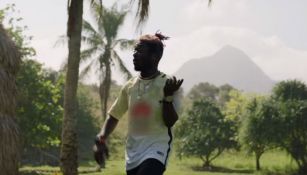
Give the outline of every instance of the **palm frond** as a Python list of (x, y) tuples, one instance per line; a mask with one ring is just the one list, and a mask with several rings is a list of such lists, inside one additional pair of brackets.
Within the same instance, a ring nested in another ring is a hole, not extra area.
[(208, 0), (208, 5), (210, 8), (213, 2), (213, 0)]
[(97, 60), (93, 59), (86, 67), (82, 69), (79, 75), (80, 79), (84, 79), (88, 74), (92, 68), (93, 68), (94, 64)]
[(96, 46), (89, 48), (82, 51), (80, 55), (81, 59), (80, 61), (82, 62), (86, 61), (91, 58), (97, 53), (98, 49), (98, 47)]
[(125, 65), (120, 57), (116, 52), (116, 51), (113, 50), (112, 53), (112, 58), (113, 58), (116, 65), (117, 65), (121, 72), (127, 75), (126, 79), (130, 79), (132, 76), (130, 72)]
[(102, 4), (102, 0), (91, 0), (91, 4), (90, 2), (91, 5), (96, 4), (100, 5), (102, 9), (103, 5)]
[(106, 8), (102, 6), (101, 8), (99, 4), (95, 3), (90, 4), (92, 9), (91, 13), (95, 21), (98, 25), (98, 31), (102, 35), (106, 37), (108, 41), (112, 40), (116, 38), (119, 27), (123, 24), (127, 11), (122, 9), (120, 11), (116, 3), (109, 9)]
[(103, 11), (104, 13), (105, 8), (102, 3), (102, 0), (91, 0), (91, 4), (90, 2), (91, 7), (94, 11), (95, 14), (96, 12), (96, 16), (94, 17), (98, 17), (97, 19), (99, 19), (99, 17), (104, 16), (103, 15)]
[(101, 39), (100, 37), (95, 35), (91, 35), (87, 36), (83, 35), (81, 38), (82, 43), (84, 43), (90, 46), (91, 47), (99, 46), (100, 47), (105, 47), (105, 44), (102, 37)]
[[(150, 0), (138, 0), (136, 16), (135, 16), (137, 20), (137, 28), (139, 28), (143, 26), (148, 19), (149, 14)], [(136, 0), (130, 0), (130, 4), (133, 5), (135, 1)]]
[(68, 39), (67, 35), (63, 35), (59, 36), (59, 37), (55, 43), (53, 47), (57, 47), (61, 45), (62, 46), (68, 43)]
[(119, 43), (119, 45), (121, 50), (129, 49), (133, 49), (135, 45), (136, 41), (136, 40), (123, 39), (119, 39), (117, 40), (113, 43), (112, 48), (116, 47)]
[(83, 27), (82, 25), (83, 29), (83, 32), (93, 34), (98, 35), (98, 33), (95, 29), (87, 20), (83, 20)]
[(103, 26), (103, 22), (104, 22), (103, 18), (105, 15), (106, 10), (104, 6), (103, 5), (99, 3), (94, 1), (95, 2), (91, 3), (91, 15), (94, 20), (98, 25), (98, 31), (102, 36), (106, 35), (104, 33)]
[(104, 47), (105, 44), (103, 40), (104, 35), (102, 35), (96, 30), (95, 29), (88, 21), (84, 20), (83, 21), (83, 26), (82, 37), (81, 39), (83, 43), (86, 43), (92, 46), (93, 47), (99, 45), (103, 47)]
[(103, 22), (102, 21), (103, 28), (105, 32), (105, 35), (108, 40), (113, 40), (116, 38), (120, 27), (122, 26), (127, 13), (127, 11), (122, 11), (118, 10), (117, 6), (115, 3), (110, 10), (107, 10), (102, 18)]

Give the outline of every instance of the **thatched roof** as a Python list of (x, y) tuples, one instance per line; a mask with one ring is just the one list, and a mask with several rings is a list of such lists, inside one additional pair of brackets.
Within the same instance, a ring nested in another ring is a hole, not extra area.
[(16, 104), (16, 96), (17, 94), (15, 80), (16, 74), (18, 70), (20, 63), (21, 59), (20, 57), (20, 53), (17, 48), (13, 42), (8, 36), (1, 23), (0, 25), (0, 115), (14, 115)]
[(20, 53), (17, 48), (13, 42), (8, 36), (2, 24), (0, 24), (0, 69), (6, 69), (4, 70), (11, 72), (9, 73), (15, 74), (18, 70), (20, 62)]
[(20, 62), (20, 54), (17, 49), (12, 40), (8, 36), (5, 31), (2, 25), (0, 23), (0, 139), (0, 164), (1, 174), (14, 175), (18, 175), (18, 165), (20, 154), (19, 148), (20, 142), (18, 126), (15, 121), (16, 99), (17, 94), (16, 85), (15, 81)]

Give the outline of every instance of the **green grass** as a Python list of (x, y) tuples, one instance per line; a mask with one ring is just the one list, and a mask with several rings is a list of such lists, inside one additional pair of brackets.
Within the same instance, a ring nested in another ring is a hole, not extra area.
[[(207, 171), (199, 170), (202, 169), (202, 163), (200, 159), (194, 158), (187, 158), (179, 160), (174, 153), (171, 156), (167, 170), (163, 175), (230, 175), (228, 174), (235, 175), (285, 175), (290, 174), (295, 171), (296, 167), (295, 162), (287, 155), (283, 152), (279, 151), (271, 151), (263, 155), (260, 162), (263, 170), (259, 172), (254, 171), (255, 169), (255, 161), (253, 156), (248, 156), (242, 153), (232, 152), (225, 153), (214, 161), (213, 164), (216, 167), (214, 171)], [(95, 166), (95, 162), (93, 161), (81, 163), (79, 169), (80, 175), (125, 175), (124, 160), (116, 158), (115, 160), (111, 160), (107, 162), (107, 167), (101, 172), (94, 172)], [(58, 167), (41, 166), (37, 167), (26, 166), (21, 168), (21, 171), (28, 175), (60, 175)], [(25, 173), (30, 172), (32, 173)]]

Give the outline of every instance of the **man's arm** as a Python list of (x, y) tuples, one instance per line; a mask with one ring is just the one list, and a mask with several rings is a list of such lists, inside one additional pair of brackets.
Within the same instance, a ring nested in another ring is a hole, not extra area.
[(104, 124), (99, 134), (98, 135), (99, 138), (101, 142), (104, 142), (108, 137), (114, 130), (117, 125), (118, 121), (117, 119), (110, 115), (109, 116), (104, 123)]
[(171, 102), (162, 101), (162, 110), (163, 118), (164, 122), (167, 127), (172, 127), (178, 119), (178, 116), (176, 111), (175, 111), (173, 103)]
[(173, 96), (175, 92), (179, 89), (183, 82), (183, 79), (181, 79), (177, 81), (176, 77), (171, 78), (173, 79), (167, 79), (164, 88), (164, 99), (162, 101), (162, 113), (164, 122), (167, 127), (172, 127), (178, 119), (178, 115), (174, 107), (172, 100), (171, 101), (167, 101), (165, 98)]

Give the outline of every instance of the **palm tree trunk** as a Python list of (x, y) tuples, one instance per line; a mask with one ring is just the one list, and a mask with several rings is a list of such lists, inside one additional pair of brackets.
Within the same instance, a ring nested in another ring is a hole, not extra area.
[(107, 115), (107, 107), (109, 96), (111, 81), (111, 69), (110, 64), (109, 62), (106, 66), (106, 76), (105, 87), (104, 91), (105, 89), (104, 95), (105, 93), (103, 101), (104, 105), (104, 120), (106, 119)]
[(20, 141), (19, 128), (15, 120), (16, 102), (16, 95), (17, 93), (15, 80), (17, 71), (19, 67), (20, 63), (21, 56), (12, 40), (7, 36), (6, 32), (0, 23), (0, 170), (0, 174), (11, 175), (18, 175), (18, 165), (20, 157)]
[(104, 99), (103, 101), (104, 97), (105, 88), (104, 84), (105, 86), (105, 80), (101, 81), (103, 82), (100, 82), (99, 88), (100, 102), (100, 108), (103, 119), (103, 121), (105, 121), (105, 117), (106, 119), (104, 112), (105, 111), (104, 108)]
[[(103, 119), (104, 122), (107, 117), (107, 104), (109, 96), (110, 87), (111, 83), (111, 67), (110, 63), (111, 51), (109, 44), (105, 47), (105, 51), (100, 61), (101, 67), (104, 66), (105, 68), (106, 69), (101, 69), (101, 71), (106, 71), (101, 73), (104, 75), (103, 80), (100, 85), (99, 91), (100, 95), (101, 108)], [(111, 43), (111, 41), (108, 41), (108, 43)]]
[(60, 157), (61, 161), (61, 169), (64, 175), (77, 175), (78, 161), (78, 147), (76, 125), (77, 121), (76, 117), (77, 105), (76, 93), (77, 91), (79, 70), (80, 56), (81, 39), (83, 6), (83, 0), (71, 0), (69, 5), (68, 14), (68, 26), (67, 33), (69, 40), (68, 45), (69, 49), (66, 79), (64, 97), (64, 117), (62, 127), (62, 140)]
[(103, 120), (104, 122), (107, 116), (107, 104), (109, 96), (110, 87), (111, 83), (111, 70), (110, 65), (106, 63), (105, 68), (104, 78), (102, 82), (100, 84), (99, 91), (101, 107), (102, 117), (103, 115)]

